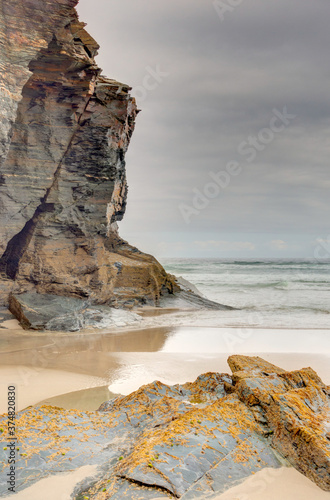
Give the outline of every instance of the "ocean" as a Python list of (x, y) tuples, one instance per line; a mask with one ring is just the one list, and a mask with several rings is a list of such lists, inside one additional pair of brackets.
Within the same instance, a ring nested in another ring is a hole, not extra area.
[[(287, 259), (270, 260), (266, 259), (250, 260), (220, 259), (173, 259), (159, 259), (166, 271), (177, 276), (181, 276), (195, 285), (204, 296), (219, 303), (229, 305), (239, 309), (238, 311), (212, 311), (182, 312), (163, 319), (168, 324), (190, 326), (238, 327), (287, 328), (330, 328), (330, 260), (321, 262), (313, 260)], [(161, 324), (162, 318), (156, 318), (153, 323)]]

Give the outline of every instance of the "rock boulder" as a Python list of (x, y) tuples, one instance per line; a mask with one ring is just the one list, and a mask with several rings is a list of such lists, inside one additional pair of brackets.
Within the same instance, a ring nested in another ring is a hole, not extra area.
[[(330, 418), (330, 390), (311, 368), (287, 372), (259, 358), (234, 356), (228, 359), (234, 374), (209, 373), (199, 376), (195, 382), (170, 387), (160, 382), (150, 384), (127, 396), (121, 396), (105, 403), (96, 412), (82, 412), (51, 407), (29, 408), (19, 413), (16, 424), (20, 446), (17, 468), (18, 489), (22, 489), (44, 477), (90, 464), (99, 466), (95, 476), (84, 481), (75, 489), (74, 499), (86, 497), (92, 500), (123, 499), (181, 498), (185, 500), (208, 498), (225, 491), (266, 466), (274, 469), (292, 465), (326, 491), (330, 491), (330, 445), (329, 426)], [(1, 448), (0, 453), (4, 473), (6, 450)], [(5, 430), (7, 419), (3, 418), (0, 425)], [(0, 490), (3, 494), (7, 487), (3, 481)]]

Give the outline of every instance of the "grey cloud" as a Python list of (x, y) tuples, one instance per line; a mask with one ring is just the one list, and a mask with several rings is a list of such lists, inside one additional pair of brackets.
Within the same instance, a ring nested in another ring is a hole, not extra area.
[[(329, 83), (330, 67), (328, 54), (330, 38), (328, 24), (330, 5), (327, 0), (245, 0), (221, 22), (210, 0), (173, 0), (151, 2), (146, 0), (80, 0), (79, 12), (88, 29), (101, 45), (99, 62), (108, 76), (132, 85), (137, 94), (149, 67), (154, 68), (158, 65), (168, 76), (138, 104), (142, 108), (127, 158), (127, 169), (130, 189), (127, 213), (121, 228), (122, 234), (129, 240), (136, 238), (136, 228), (143, 223), (143, 231), (152, 232), (161, 228), (169, 243), (171, 233), (183, 234), (184, 240), (201, 241), (208, 231), (207, 241), (222, 240), (221, 232), (252, 233), (272, 233), (271, 241), (281, 241), (280, 233), (305, 234), (305, 244), (299, 239), (302, 251), (306, 251), (311, 233), (324, 236), (330, 232), (328, 194), (329, 187), (330, 117)], [(209, 180), (209, 172), (225, 169), (227, 161), (238, 160), (244, 171), (186, 226), (178, 208), (181, 203), (191, 204), (193, 188), (201, 189)], [(268, 126), (274, 107), (281, 110), (285, 105), (297, 118), (257, 155), (251, 165), (238, 152), (239, 144)], [(236, 241), (251, 241), (244, 236)]]

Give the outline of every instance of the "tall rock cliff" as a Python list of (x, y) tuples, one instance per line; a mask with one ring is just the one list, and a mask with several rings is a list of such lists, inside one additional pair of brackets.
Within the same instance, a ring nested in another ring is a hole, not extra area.
[(1, 114), (0, 137), (0, 304), (6, 304), (11, 290), (20, 292), (33, 291), (50, 294), (88, 298), (95, 302), (128, 307), (146, 302), (155, 304), (163, 293), (173, 293), (178, 286), (154, 258), (130, 246), (119, 237), (116, 223), (121, 220), (125, 212), (127, 193), (125, 158), (138, 110), (128, 86), (104, 77), (95, 61), (98, 45), (84, 29), (85, 24), (79, 22), (75, 7), (79, 0), (0, 0), (0, 17), (1, 42), (0, 61), (1, 66), (0, 83)]

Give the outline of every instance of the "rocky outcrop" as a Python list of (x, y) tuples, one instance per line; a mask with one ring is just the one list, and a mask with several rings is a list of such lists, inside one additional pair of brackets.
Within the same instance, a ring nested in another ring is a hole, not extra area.
[(325, 490), (330, 492), (330, 387), (325, 385), (312, 368), (291, 372), (287, 372), (258, 358), (251, 358), (240, 356), (234, 356), (228, 361), (233, 373), (234, 392), (245, 405), (251, 409), (257, 421), (261, 421), (271, 436), (271, 445), (297, 469)]
[(17, 0), (9, 2), (1, 0), (0, 23), (2, 49), (0, 53), (1, 74), (0, 79), (1, 116), (0, 137), (0, 268), (1, 275), (0, 303), (7, 303), (10, 290), (25, 291), (88, 299), (97, 303), (128, 307), (143, 303), (157, 304), (162, 294), (172, 293), (179, 288), (156, 260), (132, 247), (119, 237), (116, 223), (123, 218), (127, 201), (127, 186), (125, 166), (125, 157), (138, 111), (128, 86), (103, 76), (94, 59), (99, 46), (85, 30), (74, 8), (78, 0), (53, 0), (49, 2)]
[[(81, 412), (50, 407), (30, 408), (19, 413), (16, 424), (20, 446), (17, 464), (18, 491), (40, 479), (60, 472), (72, 470), (87, 464), (98, 465), (97, 474), (78, 485), (72, 497), (97, 500), (112, 499), (129, 499), (180, 498), (187, 500), (202, 498), (212, 498), (215, 493), (221, 493), (265, 467), (277, 468), (292, 465), (326, 491), (330, 491), (330, 438), (329, 434), (330, 400), (329, 389), (311, 368), (287, 372), (259, 358), (235, 356), (228, 359), (234, 374), (208, 373), (200, 376), (195, 382), (170, 387), (157, 381), (142, 388), (128, 396), (121, 396), (103, 404), (97, 412)], [(0, 426), (5, 430), (8, 420), (3, 417)], [(8, 450), (0, 448), (0, 456), (4, 459)], [(0, 487), (0, 492), (5, 492), (7, 486), (4, 482)]]
[(105, 305), (93, 305), (89, 301), (75, 298), (44, 294), (28, 293), (20, 294), (17, 299), (12, 293), (9, 297), (9, 310), (18, 320), (24, 329), (42, 331), (44, 330), (72, 332), (88, 328), (106, 328), (117, 326), (118, 314), (122, 313), (126, 320), (120, 322), (121, 326), (130, 325), (140, 319), (140, 316), (132, 312), (116, 310)]
[[(16, 318), (24, 329), (30, 330), (73, 331), (77, 331), (86, 328), (93, 327), (100, 328), (109, 327), (114, 324), (112, 320), (113, 316), (116, 316), (116, 309), (107, 305), (97, 304), (93, 304), (90, 299), (82, 299), (70, 297), (65, 297), (57, 295), (32, 293), (22, 293), (18, 295), (10, 293), (9, 298), (9, 310)], [(163, 297), (159, 302), (160, 306), (188, 307), (192, 308), (196, 307), (221, 310), (232, 308), (218, 304), (203, 298), (198, 295), (181, 290), (173, 297), (167, 300)], [(128, 324), (142, 318), (136, 314), (125, 312)], [(131, 300), (134, 301), (134, 291), (128, 285), (126, 290), (131, 290), (132, 297)], [(135, 274), (135, 270), (131, 269), (132, 276)], [(114, 295), (119, 292), (115, 288)], [(138, 310), (142, 316), (142, 310)], [(155, 308), (151, 308), (153, 312)]]

